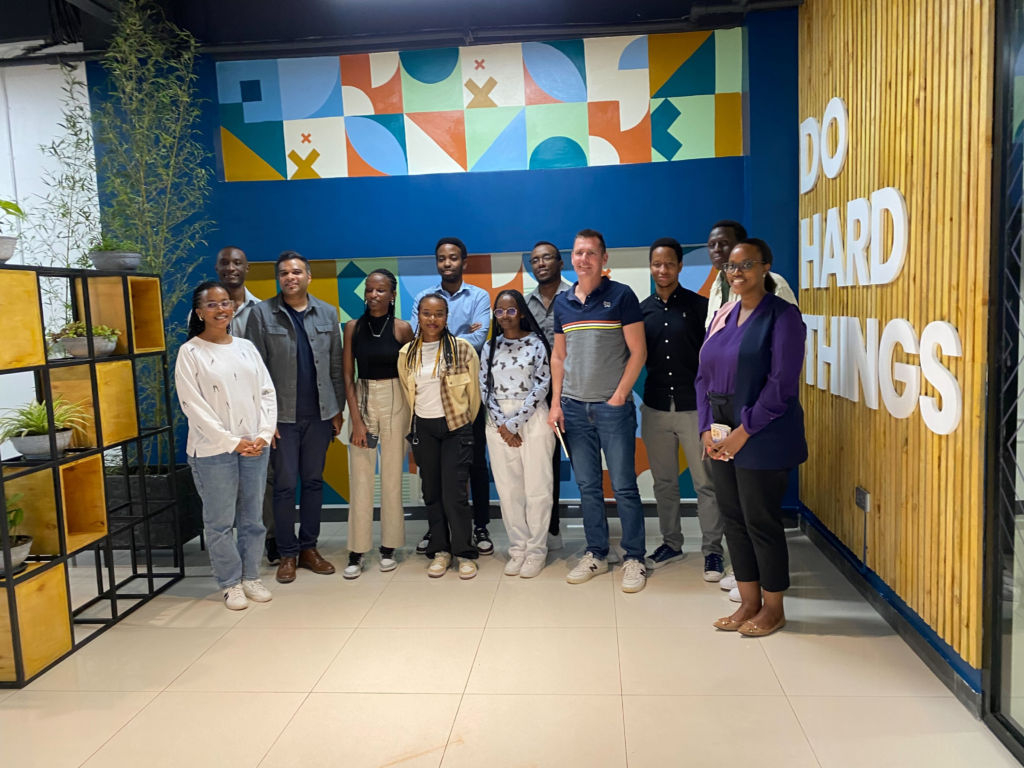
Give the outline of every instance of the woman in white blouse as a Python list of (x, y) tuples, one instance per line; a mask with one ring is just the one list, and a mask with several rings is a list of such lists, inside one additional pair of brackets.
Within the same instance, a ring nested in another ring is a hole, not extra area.
[[(219, 282), (204, 282), (194, 291), (186, 343), (180, 348), (174, 372), (179, 402), (188, 422), (187, 456), (202, 501), (205, 533), (213, 574), (223, 592), (227, 609), (244, 610), (250, 601), (270, 602), (272, 595), (261, 583), (259, 570), (266, 530), (261, 520), (270, 444), (277, 420), (276, 391), (262, 359), (250, 341), (229, 335), (234, 309), (229, 295)], [(232, 527), (237, 525), (237, 544), (232, 533)]]
[(509, 559), (504, 571), (507, 576), (536, 577), (544, 568), (547, 552), (547, 534), (551, 517), (553, 470), (551, 458), (556, 437), (546, 423), (550, 385), (550, 351), (543, 333), (518, 290), (504, 290), (495, 299), (490, 342), (486, 344), (481, 356), (481, 399), (487, 406), (488, 422), (486, 434), (492, 470), (510, 543)]

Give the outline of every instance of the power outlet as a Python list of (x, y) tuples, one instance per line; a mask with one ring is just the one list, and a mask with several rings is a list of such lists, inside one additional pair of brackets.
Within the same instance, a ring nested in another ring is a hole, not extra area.
[(868, 491), (858, 486), (855, 489), (855, 505), (866, 513), (870, 513), (870, 495)]

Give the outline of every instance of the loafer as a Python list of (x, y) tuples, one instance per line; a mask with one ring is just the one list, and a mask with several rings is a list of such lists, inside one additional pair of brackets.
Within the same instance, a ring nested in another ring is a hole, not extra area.
[(296, 578), (296, 557), (281, 557), (276, 576), (276, 580), (280, 583), (284, 584), (294, 582)]
[(335, 574), (336, 570), (334, 566), (320, 555), (316, 548), (301, 551), (298, 560), (298, 567), (307, 569), (319, 575), (328, 575)]

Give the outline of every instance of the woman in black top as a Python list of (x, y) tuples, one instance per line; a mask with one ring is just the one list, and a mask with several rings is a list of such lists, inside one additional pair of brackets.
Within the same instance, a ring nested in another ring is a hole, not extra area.
[(376, 269), (365, 280), (366, 310), (362, 316), (344, 324), (343, 370), (351, 421), (351, 436), (349, 452), (350, 482), (350, 504), (348, 534), (349, 562), (342, 575), (348, 579), (358, 578), (363, 568), (365, 555), (372, 547), (374, 492), (378, 444), (380, 448), (381, 494), (381, 571), (390, 571), (397, 567), (393, 550), (404, 545), (405, 539), (402, 493), (402, 469), (407, 449), (406, 438), (410, 425), (410, 413), (398, 377), (397, 364), (400, 348), (413, 339), (412, 325), (395, 317), (396, 277), (387, 269)]

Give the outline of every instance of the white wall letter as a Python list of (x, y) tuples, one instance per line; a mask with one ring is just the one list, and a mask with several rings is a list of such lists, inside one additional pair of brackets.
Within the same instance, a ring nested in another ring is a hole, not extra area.
[(812, 315), (803, 315), (803, 320), (805, 324), (807, 331), (805, 339), (805, 384), (812, 386), (815, 384), (816, 375), (816, 332), (820, 332), (822, 316)]
[[(823, 116), (820, 144), (821, 167), (827, 177), (833, 179), (837, 177), (843, 169), (848, 152), (848, 124), (849, 120), (845, 102), (840, 97), (834, 97), (829, 101)], [(837, 129), (837, 148), (834, 155), (829, 155), (827, 136), (831, 121), (835, 122)]]
[[(892, 362), (895, 345), (900, 344), (908, 354), (918, 354), (918, 339), (913, 327), (906, 319), (893, 319), (885, 326), (880, 343), (878, 368), (880, 392), (884, 403), (891, 415), (897, 418), (908, 418), (917, 406), (920, 393), (920, 368), (916, 365)], [(902, 395), (897, 394), (893, 379), (904, 383), (905, 387)]]
[[(908, 237), (908, 213), (905, 200), (901, 192), (892, 186), (873, 192), (871, 196), (871, 220), (870, 253), (871, 261), (870, 274), (872, 283), (881, 285), (893, 282), (902, 270), (907, 255)], [(882, 217), (884, 209), (891, 213), (893, 225), (893, 245), (887, 259), (883, 260), (883, 236)]]
[(821, 270), (817, 288), (829, 288), (829, 275), (835, 275), (837, 287), (846, 287), (844, 257), (844, 249), (839, 211), (837, 207), (828, 209), (827, 215), (825, 235)]
[(839, 394), (841, 383), (839, 367), (839, 316), (828, 319), (830, 345), (826, 345), (824, 329), (826, 324), (826, 318), (820, 318), (817, 336), (817, 385), (819, 389), (826, 390), (825, 375), (825, 365), (830, 365), (829, 379), (830, 385), (829, 389), (834, 394)]
[[(800, 286), (802, 290), (817, 287), (821, 271), (821, 214), (814, 214), (812, 219), (801, 219), (801, 263)], [(812, 267), (809, 275), (808, 264)]]
[(866, 342), (863, 334), (859, 318), (846, 316), (844, 330), (844, 359), (842, 367), (845, 383), (843, 395), (853, 402), (859, 402), (861, 386), (864, 391), (864, 403), (870, 408), (877, 410), (879, 406), (879, 388), (878, 369), (879, 333), (878, 320), (874, 318), (866, 318), (867, 336)]
[(939, 435), (947, 435), (953, 433), (961, 421), (963, 406), (961, 388), (955, 376), (940, 362), (937, 347), (945, 356), (962, 357), (962, 345), (957, 329), (948, 322), (935, 321), (928, 324), (924, 329), (921, 336), (921, 368), (925, 377), (935, 388), (941, 397), (942, 409), (938, 405), (935, 397), (921, 395), (920, 402), (922, 418), (929, 429)]
[(871, 283), (866, 251), (871, 234), (871, 207), (869, 201), (864, 198), (848, 201), (846, 215), (846, 286), (867, 285)]
[[(820, 127), (815, 117), (809, 117), (800, 124), (800, 195), (805, 194), (813, 190), (818, 180), (820, 165)], [(808, 155), (807, 139), (810, 139), (810, 155)]]

